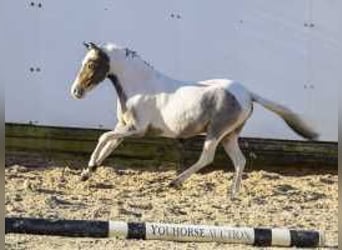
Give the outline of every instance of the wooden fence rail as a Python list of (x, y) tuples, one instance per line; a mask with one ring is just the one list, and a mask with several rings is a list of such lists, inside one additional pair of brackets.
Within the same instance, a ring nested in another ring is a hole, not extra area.
[[(29, 161), (28, 155), (37, 157), (43, 162), (73, 159), (78, 161), (78, 159), (87, 160), (95, 146), (98, 138), (105, 130), (40, 126), (19, 124), (7, 123), (5, 136), (6, 140), (6, 164), (20, 163), (21, 160)], [(304, 165), (312, 167), (313, 169), (324, 166), (324, 168), (337, 169), (337, 161), (338, 153), (337, 142), (321, 142), (250, 138), (241, 138), (239, 142), (244, 153), (248, 161), (248, 166), (257, 167), (261, 167), (294, 165), (299, 166)], [(108, 159), (107, 163), (113, 161), (117, 164), (121, 164), (127, 166), (138, 166), (154, 168), (164, 163), (178, 163), (183, 159), (185, 163), (189, 164), (196, 161), (200, 153), (204, 138), (201, 135), (181, 142), (179, 140), (164, 138), (132, 138), (126, 139), (123, 143)], [(226, 155), (222, 147), (220, 147), (217, 152), (213, 166), (218, 167), (223, 167), (231, 166), (230, 160)]]

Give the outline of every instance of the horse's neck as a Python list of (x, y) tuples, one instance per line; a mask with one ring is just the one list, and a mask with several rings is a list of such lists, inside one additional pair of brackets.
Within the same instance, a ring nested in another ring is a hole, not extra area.
[(131, 68), (127, 67), (120, 73), (119, 73), (118, 77), (126, 94), (128, 99), (133, 96), (138, 95), (154, 95), (160, 93), (166, 93), (175, 91), (177, 88), (181, 87), (184, 83), (180, 81), (171, 78), (158, 72), (148, 65), (135, 65)]

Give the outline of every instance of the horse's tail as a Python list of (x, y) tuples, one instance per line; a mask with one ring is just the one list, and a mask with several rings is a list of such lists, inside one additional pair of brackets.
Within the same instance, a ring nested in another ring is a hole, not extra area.
[(252, 99), (254, 101), (258, 103), (269, 110), (281, 116), (282, 118), (288, 125), (291, 128), (297, 133), (303, 137), (307, 139), (314, 140), (318, 138), (319, 134), (315, 132), (313, 128), (297, 114), (288, 108), (286, 107), (266, 99), (254, 93), (251, 93)]

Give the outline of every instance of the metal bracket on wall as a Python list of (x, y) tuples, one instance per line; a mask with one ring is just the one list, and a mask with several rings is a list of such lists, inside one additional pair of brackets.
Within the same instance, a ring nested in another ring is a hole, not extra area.
[(176, 19), (180, 19), (183, 17), (179, 14), (172, 13), (171, 12), (170, 17)]
[(308, 27), (311, 28), (315, 27), (315, 24), (313, 23), (304, 23), (304, 27)]
[(38, 3), (31, 1), (29, 5), (31, 7), (43, 8), (42, 7), (42, 3)]
[(41, 68), (39, 67), (30, 67), (29, 69), (31, 73), (37, 72), (37, 73), (41, 72)]
[(316, 87), (312, 84), (304, 84), (304, 89), (313, 89)]

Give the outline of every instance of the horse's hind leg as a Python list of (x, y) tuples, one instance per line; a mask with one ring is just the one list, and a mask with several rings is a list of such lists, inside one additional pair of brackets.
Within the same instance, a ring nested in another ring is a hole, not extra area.
[(223, 146), (227, 154), (228, 154), (232, 161), (235, 169), (235, 173), (232, 185), (231, 186), (231, 198), (234, 199), (240, 190), (243, 171), (246, 163), (246, 160), (243, 154), (240, 149), (238, 142), (238, 132), (236, 131), (226, 136), (222, 141)]
[(198, 171), (204, 167), (212, 162), (214, 158), (216, 149), (218, 144), (218, 140), (214, 138), (208, 139), (208, 136), (204, 143), (203, 149), (200, 157), (198, 161), (182, 173), (176, 177), (176, 179), (171, 182), (170, 185), (173, 186), (178, 186), (181, 184), (194, 173)]
[(186, 164), (185, 166), (186, 160), (186, 151), (184, 139), (178, 139), (177, 144), (177, 149), (179, 150), (180, 154), (179, 154), (177, 170), (177, 175), (179, 174), (186, 169)]
[(177, 176), (175, 180), (171, 182), (171, 185), (179, 185), (185, 180), (192, 174), (198, 171), (204, 167), (209, 164), (214, 160), (215, 152), (219, 142), (227, 135), (236, 131), (239, 129), (244, 120), (247, 113), (241, 109), (241, 107), (235, 98), (229, 93), (225, 93), (224, 101), (222, 104), (221, 108), (212, 118), (211, 123), (208, 127), (207, 135), (206, 138), (201, 155), (198, 161), (193, 165), (178, 176)]

